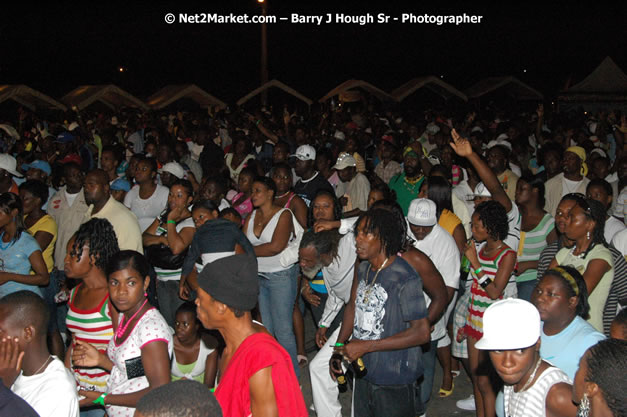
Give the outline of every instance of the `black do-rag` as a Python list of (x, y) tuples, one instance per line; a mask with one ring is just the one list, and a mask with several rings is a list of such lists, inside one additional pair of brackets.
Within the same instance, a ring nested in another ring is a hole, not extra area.
[(198, 277), (198, 283), (200, 287), (215, 299), (225, 304), (230, 307), (240, 310), (249, 311), (253, 309), (257, 303), (259, 292), (257, 262), (255, 257), (247, 254), (240, 254), (219, 259), (206, 265)]

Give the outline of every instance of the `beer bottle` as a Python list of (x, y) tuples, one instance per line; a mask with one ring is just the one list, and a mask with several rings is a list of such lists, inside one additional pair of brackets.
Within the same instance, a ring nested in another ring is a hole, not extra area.
[(346, 377), (342, 369), (342, 365), (341, 364), (343, 359), (342, 355), (338, 353), (334, 353), (331, 358), (332, 362), (336, 361), (339, 367), (339, 373), (336, 369), (332, 369), (337, 381), (339, 392), (342, 393), (346, 392), (348, 388), (348, 385)]

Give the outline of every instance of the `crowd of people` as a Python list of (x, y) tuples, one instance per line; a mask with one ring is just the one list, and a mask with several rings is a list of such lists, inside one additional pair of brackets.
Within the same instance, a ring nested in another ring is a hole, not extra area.
[[(73, 111), (60, 118), (19, 110), (16, 120), (3, 119), (0, 125), (0, 416), (309, 416), (424, 416), (433, 402), (451, 395), (466, 371), (473, 394), (455, 405), (480, 417), (565, 416), (627, 416), (627, 396), (623, 383), (627, 362), (627, 115), (611, 111), (566, 113), (485, 108), (467, 113), (444, 109), (423, 111), (381, 107), (364, 102), (300, 113), (263, 107), (254, 115), (241, 109), (211, 109), (207, 112), (145, 113), (127, 109), (114, 115)], [(316, 352), (306, 351), (305, 319), (314, 318)], [(312, 404), (307, 408), (299, 379), (304, 372), (310, 373)], [(338, 393), (352, 389), (352, 410), (343, 409)], [(436, 366), (442, 367), (442, 381), (436, 381)]]

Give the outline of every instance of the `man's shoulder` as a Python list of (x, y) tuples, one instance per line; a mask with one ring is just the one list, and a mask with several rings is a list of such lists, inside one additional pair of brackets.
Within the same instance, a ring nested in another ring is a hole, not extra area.
[(545, 187), (549, 187), (554, 186), (558, 184), (561, 186), (561, 185), (563, 178), (563, 173), (560, 173), (549, 179), (545, 182)]

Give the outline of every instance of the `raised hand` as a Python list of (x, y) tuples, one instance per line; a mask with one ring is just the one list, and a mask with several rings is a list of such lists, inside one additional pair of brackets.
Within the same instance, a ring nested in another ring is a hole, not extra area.
[(71, 356), (73, 365), (81, 367), (95, 367), (99, 366), (100, 358), (100, 354), (96, 348), (90, 344), (74, 339), (73, 343), (72, 354)]
[(20, 351), (18, 338), (4, 337), (0, 341), (0, 377), (4, 385), (8, 388), (10, 388), (21, 371), (22, 361), (24, 356), (24, 352)]
[(451, 135), (453, 139), (453, 142), (450, 142), (450, 146), (452, 147), (456, 154), (462, 157), (467, 157), (471, 155), (473, 151), (472, 147), (468, 139), (461, 137), (455, 129), (451, 130)]

